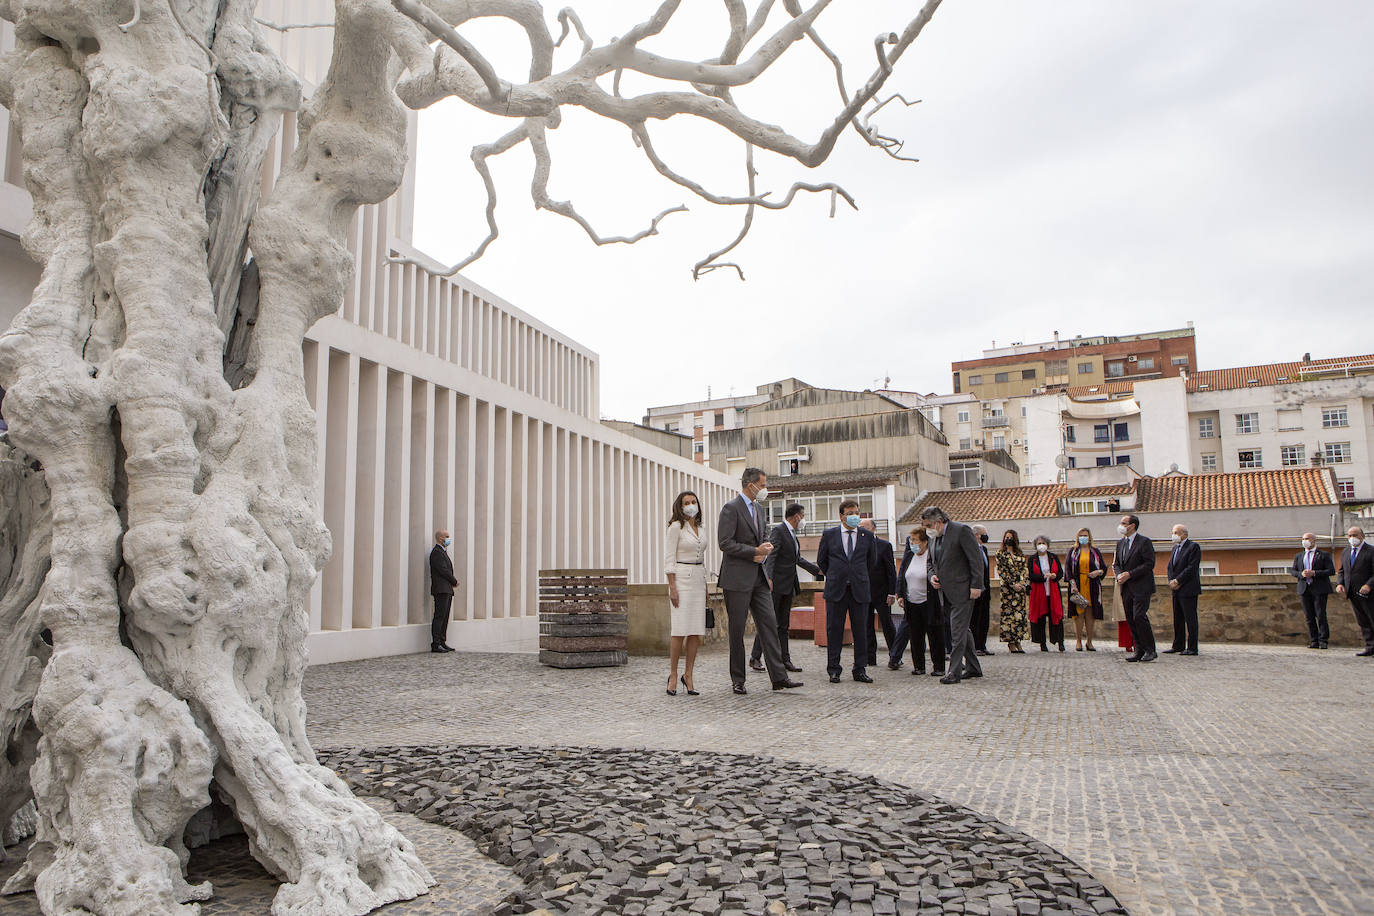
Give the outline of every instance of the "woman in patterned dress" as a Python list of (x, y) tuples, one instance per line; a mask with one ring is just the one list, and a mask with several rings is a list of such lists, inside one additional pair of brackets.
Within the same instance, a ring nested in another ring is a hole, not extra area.
[(1028, 637), (1029, 626), (1027, 607), (1028, 569), (1027, 561), (1019, 546), (1019, 536), (1015, 530), (1008, 530), (1003, 534), (1002, 547), (996, 555), (998, 576), (1001, 582), (1000, 638), (1012, 653), (1024, 653), (1020, 642)]

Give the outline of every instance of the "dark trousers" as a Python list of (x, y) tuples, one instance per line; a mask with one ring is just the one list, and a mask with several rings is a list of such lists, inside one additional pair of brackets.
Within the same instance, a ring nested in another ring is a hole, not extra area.
[(867, 651), (867, 664), (876, 666), (877, 660), (877, 644), (875, 620), (875, 616), (881, 624), (884, 640), (890, 654), (896, 635), (896, 628), (893, 620), (892, 609), (886, 602), (886, 595), (879, 600), (871, 603), (866, 623)]
[(1329, 628), (1326, 605), (1329, 593), (1316, 594), (1310, 589), (1300, 596), (1306, 620), (1311, 644), (1326, 645), (1329, 641)]
[(744, 646), (744, 635), (748, 618), (752, 615), (758, 637), (762, 641), (763, 655), (770, 679), (774, 684), (788, 679), (779, 643), (772, 595), (766, 581), (760, 572), (753, 588), (749, 590), (723, 590), (728, 621), (729, 643), (729, 667), (731, 680), (734, 685), (744, 685), (746, 676), (746, 658)]
[(1150, 600), (1152, 596), (1148, 594), (1137, 596), (1126, 590), (1122, 590), (1121, 599), (1127, 622), (1132, 634), (1136, 654), (1141, 655), (1156, 652), (1156, 645), (1154, 635), (1148, 616)]
[[(790, 593), (775, 592), (771, 594), (776, 624), (776, 630), (784, 663), (791, 664), (789, 640), (790, 636), (790, 616), (795, 595)], [(750, 659), (755, 662), (762, 658), (763, 648), (761, 637), (757, 633), (750, 652)]]
[(1031, 640), (1043, 647), (1046, 647), (1047, 629), (1049, 642), (1060, 646), (1064, 639), (1064, 624), (1062, 618), (1059, 624), (1052, 623), (1050, 617), (1046, 615), (1038, 620), (1030, 623)]
[(1347, 591), (1348, 596), (1361, 631), (1366, 649), (1374, 650), (1374, 594), (1367, 596), (1360, 596), (1357, 591)]
[(971, 624), (971, 629), (974, 647), (978, 651), (987, 651), (987, 638), (990, 627), (990, 591), (986, 588), (982, 595), (973, 604), (973, 614)]
[(432, 645), (446, 644), (446, 635), (453, 598), (452, 593), (442, 595), (434, 595), (435, 610), (431, 626), (431, 641)]
[(849, 620), (853, 638), (853, 674), (864, 673), (868, 655), (866, 626), (864, 619), (869, 606), (854, 599), (851, 589), (847, 588), (842, 597), (836, 601), (826, 600), (827, 670), (832, 677), (842, 674), (841, 654), (845, 619)]
[(931, 589), (925, 602), (907, 602), (904, 615), (898, 622), (894, 641), (889, 652), (889, 661), (894, 664), (899, 663), (909, 642), (911, 649), (912, 661), (914, 670), (920, 671), (925, 669), (925, 650), (928, 642), (933, 670), (942, 671), (944, 667), (945, 648), (943, 638), (945, 624), (938, 595)]
[[(947, 674), (951, 677), (959, 677), (982, 674), (982, 669), (974, 650), (970, 628), (972, 613), (972, 601), (963, 587), (955, 586), (957, 590), (963, 592), (962, 600), (958, 600), (953, 595), (946, 591), (944, 595), (948, 617), (949, 632), (952, 638), (949, 649), (949, 658)], [(949, 589), (948, 585), (942, 583), (942, 589)]]
[(1176, 592), (1172, 595), (1173, 625), (1174, 630), (1172, 648), (1177, 652), (1185, 651), (1196, 653), (1198, 648), (1198, 617), (1197, 610), (1198, 596), (1181, 596)]

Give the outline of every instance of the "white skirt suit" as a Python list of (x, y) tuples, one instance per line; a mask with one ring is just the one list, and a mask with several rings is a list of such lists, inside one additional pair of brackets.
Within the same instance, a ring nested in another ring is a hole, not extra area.
[(669, 601), (671, 617), (671, 637), (700, 636), (705, 635), (705, 613), (707, 597), (706, 568), (704, 564), (707, 536), (704, 530), (694, 531), (690, 525), (685, 527), (676, 520), (669, 525), (665, 537), (665, 574), (675, 574), (680, 604), (674, 609)]

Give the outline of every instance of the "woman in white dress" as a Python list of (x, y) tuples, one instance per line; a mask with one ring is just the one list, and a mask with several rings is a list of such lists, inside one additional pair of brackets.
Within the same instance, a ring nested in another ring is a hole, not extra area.
[(664, 559), (671, 608), (670, 671), (667, 689), (667, 695), (676, 696), (679, 679), (677, 672), (679, 657), (685, 655), (685, 670), (679, 681), (689, 695), (696, 696), (693, 674), (696, 655), (705, 631), (705, 614), (707, 598), (706, 577), (704, 560), (708, 537), (701, 527), (701, 506), (695, 493), (685, 490), (675, 499), (665, 539)]

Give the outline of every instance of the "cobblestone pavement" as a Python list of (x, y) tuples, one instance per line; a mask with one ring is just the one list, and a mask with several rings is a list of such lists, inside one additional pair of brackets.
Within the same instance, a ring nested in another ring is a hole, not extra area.
[(1348, 652), (1204, 645), (1198, 658), (1163, 657), (1152, 665), (1124, 664), (1122, 652), (998, 654), (984, 661), (987, 678), (954, 686), (878, 666), (874, 685), (826, 682), (823, 649), (794, 640), (792, 658), (806, 669), (802, 689), (772, 693), (765, 676), (750, 674), (748, 697), (731, 695), (723, 650), (709, 651), (698, 660), (697, 697), (665, 696), (666, 659), (635, 658), (624, 668), (555, 671), (524, 655), (428, 654), (310, 668), (306, 682), (311, 737), (317, 747), (462, 744), (563, 745), (716, 750), (784, 758), (871, 774), (971, 808), (1063, 851), (1102, 881), (1137, 916), (1152, 914), (1374, 914), (1374, 662)]

